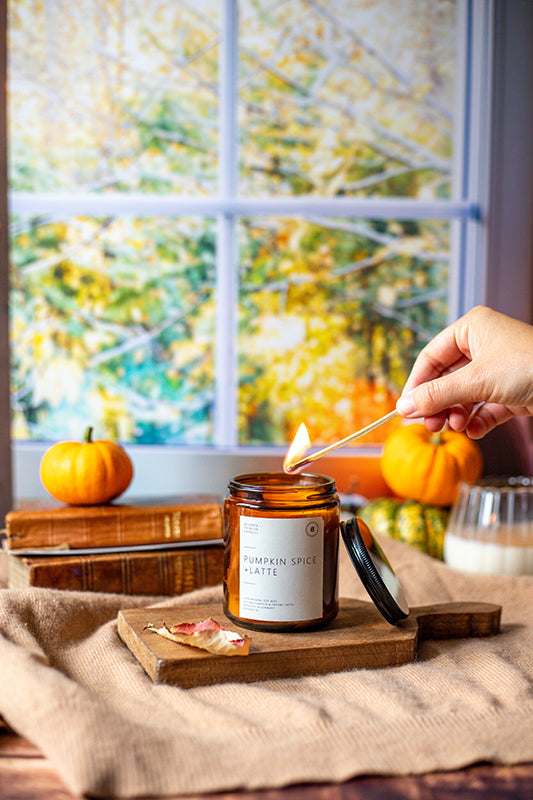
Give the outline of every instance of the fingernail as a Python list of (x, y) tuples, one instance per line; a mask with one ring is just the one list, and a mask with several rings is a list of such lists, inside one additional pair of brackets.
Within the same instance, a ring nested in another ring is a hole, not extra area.
[(399, 398), (396, 404), (396, 408), (402, 416), (408, 416), (416, 411), (416, 407), (414, 401), (412, 392), (408, 392)]

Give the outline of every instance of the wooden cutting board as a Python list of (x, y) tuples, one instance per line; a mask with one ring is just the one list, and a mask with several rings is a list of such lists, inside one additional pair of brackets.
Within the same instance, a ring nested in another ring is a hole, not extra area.
[[(416, 659), (418, 641), (430, 638), (447, 639), (493, 635), (499, 631), (501, 606), (485, 603), (448, 603), (412, 608), (407, 620), (395, 627), (385, 621), (373, 604), (351, 599), (341, 599), (338, 617), (326, 628), (313, 632), (283, 633), (252, 631), (239, 627), (225, 617), (221, 604), (188, 605), (175, 608), (124, 609), (119, 611), (117, 620), (120, 637), (153, 681), (188, 688), (231, 681), (250, 682), (333, 672), (356, 668), (376, 668), (399, 665)], [(249, 656), (217, 656), (193, 647), (172, 642), (145, 628), (149, 622), (160, 628), (166, 622), (169, 626), (183, 622), (197, 622), (211, 616), (225, 627), (251, 637), (252, 642)]]

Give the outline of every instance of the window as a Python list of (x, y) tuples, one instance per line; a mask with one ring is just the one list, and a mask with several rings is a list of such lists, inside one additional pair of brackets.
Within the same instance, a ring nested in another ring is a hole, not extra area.
[(175, 487), (210, 474), (213, 487), (227, 480), (230, 461), (221, 469), (213, 455), (278, 461), (294, 428), (304, 418), (315, 442), (336, 439), (392, 407), (417, 350), (451, 317), (487, 296), (483, 222), (489, 107), (486, 78), (493, 24), (499, 20), (490, 3), (446, 0), (291, 2), (150, 2), (145, 1), (73, 3), (18, 0), (8, 6), (8, 73), (11, 286), (11, 388), (17, 495), (37, 494), (36, 461), (48, 440), (79, 435), (88, 419), (105, 435), (116, 436), (134, 448), (139, 493), (151, 492), (149, 458), (175, 466), (157, 470)]

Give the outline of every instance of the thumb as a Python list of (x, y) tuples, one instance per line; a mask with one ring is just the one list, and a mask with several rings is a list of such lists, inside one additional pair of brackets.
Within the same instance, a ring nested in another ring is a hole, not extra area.
[(402, 395), (398, 400), (397, 409), (402, 416), (413, 417), (428, 417), (436, 414), (455, 405), (478, 402), (481, 398), (476, 395), (476, 383), (472, 380), (470, 364), (455, 371), (424, 383)]

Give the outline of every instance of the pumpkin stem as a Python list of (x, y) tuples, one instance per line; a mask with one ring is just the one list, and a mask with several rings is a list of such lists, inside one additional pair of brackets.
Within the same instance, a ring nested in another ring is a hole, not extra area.
[(444, 440), (443, 439), (442, 432), (438, 431), (440, 432), (433, 433), (429, 438), (430, 443), (437, 446), (442, 445)]
[(92, 441), (93, 427), (89, 426), (86, 430), (84, 437), (84, 442), (87, 443), (91, 443)]

